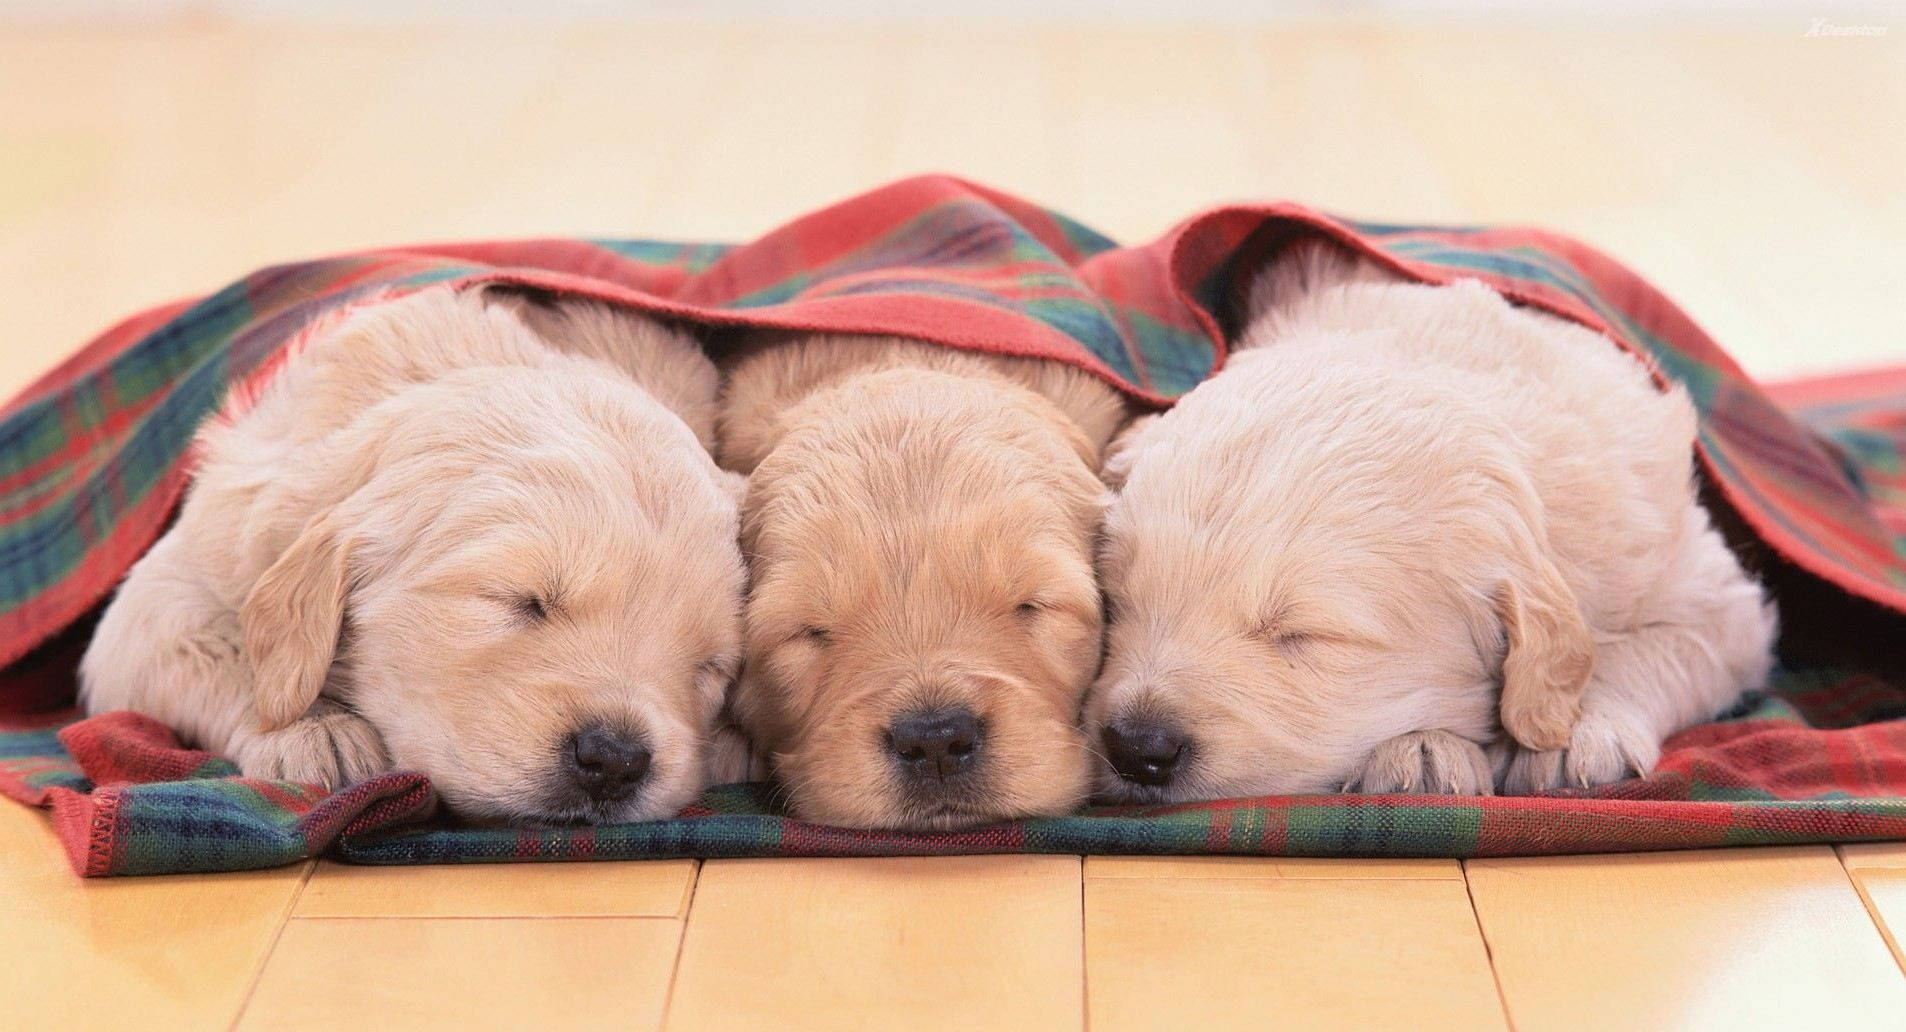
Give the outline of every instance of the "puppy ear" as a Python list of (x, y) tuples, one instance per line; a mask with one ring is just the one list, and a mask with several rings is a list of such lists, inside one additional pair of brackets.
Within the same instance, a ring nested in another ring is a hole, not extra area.
[(1101, 460), (1100, 450), (1084, 429), (1056, 403), (1044, 395), (1022, 386), (1015, 391), (1019, 398), (1058, 434), (1067, 448), (1077, 456), (1087, 470), (1095, 470)]
[(764, 765), (776, 748), (785, 742), (790, 732), (790, 722), (781, 698), (775, 687), (745, 662), (729, 692), (717, 721), (717, 728), (727, 727), (749, 744), (750, 757)]
[(1115, 435), (1107, 446), (1100, 470), (1100, 478), (1107, 487), (1115, 491), (1122, 489), (1142, 447), (1142, 439), (1148, 429), (1157, 423), (1162, 414), (1154, 413), (1137, 417)]
[(306, 526), (299, 536), (255, 584), (240, 608), (242, 642), (253, 668), (254, 704), (264, 730), (280, 729), (304, 715), (318, 699), (337, 649), (349, 583), (349, 542), (340, 535), (331, 513), (325, 513)]
[(769, 774), (765, 757), (754, 750), (752, 743), (744, 732), (724, 715), (718, 720), (712, 735), (709, 757), (709, 784), (716, 785), (766, 780)]
[(1593, 640), (1571, 591), (1554, 564), (1538, 551), (1530, 548), (1528, 569), (1502, 586), (1496, 600), (1507, 641), (1498, 716), (1504, 729), (1526, 748), (1547, 751), (1567, 746), (1579, 711), (1580, 698), (1595, 664)]

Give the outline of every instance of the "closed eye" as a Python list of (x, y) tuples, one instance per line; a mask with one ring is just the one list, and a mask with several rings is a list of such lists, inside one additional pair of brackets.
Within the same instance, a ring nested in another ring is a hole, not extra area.
[(810, 625), (803, 628), (790, 638), (790, 642), (803, 642), (820, 646), (824, 646), (832, 642), (831, 633), (827, 628)]
[(1321, 640), (1324, 636), (1310, 632), (1267, 624), (1256, 629), (1253, 633), (1254, 637), (1278, 650), (1288, 652), (1297, 650)]
[(546, 595), (533, 592), (503, 592), (490, 596), (497, 604), (509, 611), (513, 618), (522, 624), (537, 625), (547, 622), (556, 611), (555, 603)]

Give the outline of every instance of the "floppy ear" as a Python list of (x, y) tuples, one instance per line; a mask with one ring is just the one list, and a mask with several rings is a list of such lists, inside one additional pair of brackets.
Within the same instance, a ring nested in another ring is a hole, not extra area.
[(755, 751), (751, 741), (743, 731), (724, 714), (717, 722), (712, 734), (709, 761), (709, 783), (715, 785), (766, 780), (769, 774), (765, 756)]
[(787, 744), (793, 725), (783, 693), (751, 664), (745, 661), (732, 684), (716, 722), (718, 736), (723, 728), (728, 728), (748, 744), (750, 757), (759, 773), (756, 777), (765, 777), (769, 772), (776, 749)]
[(1508, 638), (1498, 716), (1504, 729), (1525, 748), (1547, 751), (1567, 747), (1579, 710), (1580, 698), (1595, 663), (1593, 641), (1571, 590), (1553, 564), (1535, 548), (1529, 548), (1527, 567), (1499, 589), (1496, 605)]
[(1141, 449), (1145, 432), (1159, 420), (1160, 414), (1155, 413), (1137, 417), (1116, 434), (1107, 446), (1100, 470), (1100, 478), (1108, 488), (1116, 491), (1123, 487)]
[(302, 716), (317, 701), (336, 652), (349, 583), (348, 558), (350, 544), (339, 532), (329, 511), (311, 522), (251, 589), (240, 610), (241, 637), (252, 667), (256, 710), (265, 731), (284, 727)]

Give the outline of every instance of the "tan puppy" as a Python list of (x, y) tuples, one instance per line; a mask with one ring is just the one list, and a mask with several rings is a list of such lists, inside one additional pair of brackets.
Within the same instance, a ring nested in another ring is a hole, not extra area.
[(747, 663), (731, 706), (733, 715), (769, 757), (799, 816), (846, 826), (944, 828), (1073, 809), (1086, 795), (1090, 760), (1076, 721), (1081, 694), (1098, 666), (1102, 618), (1092, 556), (1105, 491), (1092, 471), (1125, 406), (1111, 388), (1078, 371), (1049, 362), (982, 357), (901, 339), (825, 338), (779, 339), (754, 347), (735, 363), (724, 397), (721, 433), (724, 464), (752, 475), (742, 527), (753, 578), (747, 613)]
[(1107, 664), (1084, 709), (1086, 724), (1106, 745), (1097, 787), (1108, 800), (1171, 800), (1339, 790), (1489, 793), (1493, 749), (1509, 792), (1601, 784), (1651, 769), (1666, 735), (1715, 715), (1767, 674), (1775, 613), (1716, 533), (1695, 497), (1691, 461), (1696, 415), (1682, 390), (1659, 391), (1639, 362), (1583, 327), (1512, 305), (1475, 281), (1439, 287), (1406, 284), (1315, 241), (1291, 248), (1258, 282), (1240, 354), (1169, 413), (1137, 424), (1118, 444), (1107, 475), (1121, 490), (1106, 519), (1103, 571), (1110, 619)]
[[(594, 303), (488, 302), (477, 293), (438, 288), (363, 308), (301, 348), (249, 409), (208, 425), (200, 440), (202, 463), (175, 525), (131, 571), (103, 618), (81, 666), (83, 700), (89, 711), (134, 708), (172, 725), (199, 746), (234, 757), (245, 774), (338, 786), (393, 767), (425, 771), (454, 810), (478, 818), (629, 820), (671, 815), (703, 787), (709, 729), (738, 661), (743, 570), (737, 546), (737, 478), (721, 472), (696, 438), (709, 439), (716, 373), (691, 339)], [(525, 303), (546, 341), (506, 309)], [(553, 343), (618, 363), (559, 353)]]

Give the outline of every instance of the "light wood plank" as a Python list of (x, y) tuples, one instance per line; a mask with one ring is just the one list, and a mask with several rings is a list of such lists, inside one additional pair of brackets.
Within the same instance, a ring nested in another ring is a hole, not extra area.
[(703, 866), (690, 914), (666, 1027), (681, 1030), (805, 1028), (890, 1030), (895, 1027), (1062, 1030), (1082, 1027), (1081, 876), (1077, 857), (1003, 856), (812, 861), (794, 860), (708, 861)]
[(245, 1030), (336, 1032), (340, 1029), (467, 1032), (483, 1029), (651, 1029), (660, 1018), (682, 925), (673, 919), (619, 918), (567, 919), (359, 919), (291, 920), (266, 966), (237, 1027)]
[(1089, 879), (1305, 879), (1338, 880), (1400, 879), (1463, 880), (1459, 862), (1451, 859), (1419, 858), (1307, 858), (1094, 856), (1085, 858), (1084, 876)]
[(1858, 870), (1870, 868), (1906, 868), (1906, 843), (1856, 843), (1838, 847), (1844, 865), (1850, 870)]
[(223, 1028), (233, 1020), (284, 922), (308, 867), (304, 865), (254, 872), (83, 881), (72, 873), (42, 813), (0, 799), (0, 941), (6, 953), (0, 969), (0, 1025), (10, 1029), (110, 1030)]
[(1462, 881), (1384, 877), (1353, 880), (1274, 877), (1154, 880), (1094, 878), (1085, 883), (1088, 1020), (1094, 1032), (1151, 1029), (1495, 1029), (1506, 1028), (1489, 964)]
[(1831, 849), (1817, 847), (1662, 854), (1469, 861), (1465, 869), (1511, 1019), (1519, 1032), (1591, 1028), (1599, 1030), (1858, 1028), (1906, 1028), (1906, 982)]
[(319, 864), (298, 902), (296, 917), (574, 917), (589, 916), (684, 917), (697, 863), (689, 859), (638, 862), (548, 863), (406, 867), (373, 867), (326, 862)]

